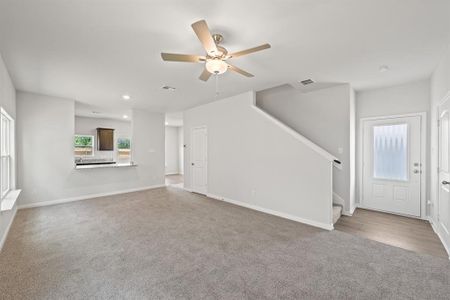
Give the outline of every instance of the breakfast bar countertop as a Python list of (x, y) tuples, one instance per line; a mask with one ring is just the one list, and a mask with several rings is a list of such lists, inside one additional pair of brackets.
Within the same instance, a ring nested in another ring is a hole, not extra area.
[(117, 163), (113, 164), (109, 163), (101, 164), (102, 163), (95, 164), (77, 165), (75, 165), (75, 169), (88, 169), (107, 168), (113, 168), (130, 167), (134, 167), (138, 165), (132, 162), (128, 162), (130, 163)]

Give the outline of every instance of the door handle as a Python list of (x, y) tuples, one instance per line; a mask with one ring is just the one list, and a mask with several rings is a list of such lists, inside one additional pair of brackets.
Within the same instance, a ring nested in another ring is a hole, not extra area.
[(443, 182), (442, 180), (442, 184), (445, 185), (450, 185), (450, 182), (444, 180)]

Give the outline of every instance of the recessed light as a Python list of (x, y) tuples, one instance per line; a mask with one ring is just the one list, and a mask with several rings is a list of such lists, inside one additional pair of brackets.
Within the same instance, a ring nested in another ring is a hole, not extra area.
[(131, 96), (127, 94), (123, 94), (125, 95), (122, 95), (122, 99), (125, 100), (131, 100)]
[(175, 87), (167, 86), (168, 85), (164, 86), (163, 85), (162, 89), (170, 91), (174, 91), (177, 89)]
[(383, 73), (388, 71), (390, 70), (389, 66), (385, 65), (381, 65), (379, 68), (379, 72)]
[(128, 115), (123, 115), (123, 118), (126, 119), (128, 118)]
[(165, 125), (169, 125), (169, 123), (167, 122), (165, 122)]

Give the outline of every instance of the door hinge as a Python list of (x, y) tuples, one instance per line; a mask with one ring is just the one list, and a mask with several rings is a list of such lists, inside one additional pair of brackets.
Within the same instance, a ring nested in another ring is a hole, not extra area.
[(440, 127), (440, 120), (438, 118), (437, 122), (437, 126)]

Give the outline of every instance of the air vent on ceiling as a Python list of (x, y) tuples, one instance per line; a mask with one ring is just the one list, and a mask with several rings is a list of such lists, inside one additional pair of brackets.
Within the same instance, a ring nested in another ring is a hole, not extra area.
[(175, 87), (167, 86), (162, 86), (162, 89), (170, 91), (174, 91), (177, 89)]
[(301, 84), (305, 86), (315, 83), (314, 82), (312, 79), (307, 79), (305, 80), (300, 81)]

